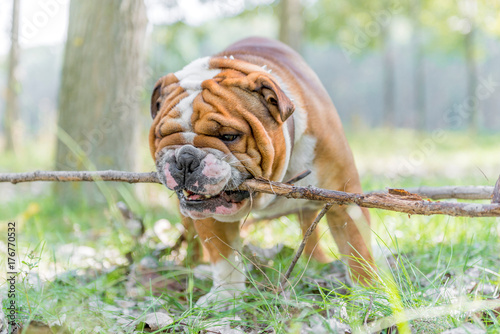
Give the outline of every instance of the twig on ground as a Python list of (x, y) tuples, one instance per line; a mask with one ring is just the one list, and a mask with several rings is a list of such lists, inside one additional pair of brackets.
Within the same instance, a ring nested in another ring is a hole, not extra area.
[(493, 204), (500, 203), (500, 175), (495, 185), (492, 196), (491, 203)]
[(321, 219), (327, 212), (332, 206), (334, 204), (327, 203), (320, 212), (315, 219), (306, 232), (300, 245), (289, 267), (283, 277), (281, 283), (281, 289), (284, 289), (294, 268), (302, 253), (304, 249), (308, 239), (315, 229)]
[(369, 315), (373, 305), (373, 295), (370, 295), (370, 301), (367, 309), (365, 315), (363, 323), (364, 326), (367, 326)]

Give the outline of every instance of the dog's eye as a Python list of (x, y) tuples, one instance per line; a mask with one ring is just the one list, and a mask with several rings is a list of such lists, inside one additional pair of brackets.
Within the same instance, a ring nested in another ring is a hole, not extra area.
[(221, 139), (223, 141), (228, 142), (232, 142), (239, 138), (239, 135), (235, 134), (224, 134), (226, 135), (222, 135), (218, 138)]
[(268, 100), (269, 103), (275, 106), (279, 105), (278, 104), (278, 102), (274, 97), (270, 97)]

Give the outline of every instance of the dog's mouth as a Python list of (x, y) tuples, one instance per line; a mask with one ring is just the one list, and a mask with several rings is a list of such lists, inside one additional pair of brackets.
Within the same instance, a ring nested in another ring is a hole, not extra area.
[(194, 219), (202, 219), (210, 217), (215, 217), (220, 220), (224, 221), (226, 218), (231, 220), (238, 219), (236, 216), (241, 213), (243, 209), (247, 206), (250, 195), (249, 191), (235, 190), (226, 190), (214, 195), (208, 195), (196, 193), (187, 189), (177, 190), (177, 195), (179, 198), (181, 213)]
[(223, 191), (218, 194), (214, 195), (208, 195), (196, 193), (186, 189), (177, 191), (177, 194), (180, 200), (191, 204), (202, 203), (206, 203), (212, 201), (223, 201), (229, 203), (239, 203), (246, 199), (250, 197), (249, 191), (231, 190)]
[(186, 189), (184, 189), (177, 192), (180, 202), (181, 213), (195, 219), (200, 219), (217, 216), (221, 219), (221, 217), (232, 217), (245, 207), (250, 194), (248, 191), (232, 190), (226, 190), (214, 195), (208, 195), (196, 193)]

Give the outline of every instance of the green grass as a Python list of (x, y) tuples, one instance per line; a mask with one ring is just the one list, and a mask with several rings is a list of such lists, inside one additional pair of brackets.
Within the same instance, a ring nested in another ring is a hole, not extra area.
[[(36, 321), (62, 333), (116, 333), (140, 330), (145, 324), (134, 320), (153, 311), (167, 312), (176, 321), (164, 329), (168, 333), (181, 328), (193, 334), (212, 327), (219, 321), (230, 322), (232, 327), (249, 331), (287, 333), (334, 331), (335, 326), (348, 325), (355, 332), (363, 333), (365, 320), (381, 333), (394, 333), (390, 328), (395, 325), (401, 333), (438, 333), (468, 322), (491, 333), (500, 333), (500, 321), (492, 311), (478, 312), (455, 311), (456, 305), (498, 298), (500, 283), (500, 218), (457, 218), (442, 216), (415, 216), (380, 210), (371, 210), (374, 243), (376, 247), (379, 283), (367, 288), (345, 284), (342, 266), (338, 262), (323, 265), (301, 259), (292, 275), (292, 286), (280, 294), (278, 284), (301, 240), (300, 230), (292, 216), (250, 226), (245, 242), (266, 248), (283, 243), (283, 248), (271, 258), (256, 258), (246, 248), (242, 256), (249, 265), (247, 291), (232, 311), (222, 312), (194, 307), (196, 300), (210, 289), (211, 283), (189, 265), (190, 258), (185, 245), (177, 251), (161, 250), (160, 237), (154, 233), (154, 226), (159, 219), (167, 218), (173, 225), (180, 224), (172, 195), (158, 185), (139, 185), (136, 192), (104, 185), (110, 194), (107, 205), (93, 206), (89, 200), (62, 207), (51, 193), (48, 183), (10, 186), (0, 185), (0, 235), (6, 235), (8, 220), (17, 222), (18, 255), (21, 262), (16, 291), (20, 321), (25, 325)], [(493, 185), (500, 171), (499, 135), (483, 135), (472, 139), (466, 134), (447, 132), (422, 157), (418, 155), (429, 136), (406, 130), (372, 130), (347, 133), (359, 167), (365, 190), (424, 185)], [(50, 147), (47, 143), (45, 153), (39, 149), (29, 162), (26, 156), (0, 159), (3, 172), (50, 168)], [(138, 239), (115, 208), (115, 202), (122, 200), (145, 222), (146, 234)], [(322, 248), (336, 251), (329, 233), (322, 233)], [(397, 169), (414, 154), (413, 169)], [(179, 232), (173, 231), (166, 234), (173, 245)], [(421, 317), (407, 321), (415, 309)], [(6, 259), (0, 256), (0, 266), (6, 267)], [(324, 232), (327, 227), (322, 223), (319, 227)]]

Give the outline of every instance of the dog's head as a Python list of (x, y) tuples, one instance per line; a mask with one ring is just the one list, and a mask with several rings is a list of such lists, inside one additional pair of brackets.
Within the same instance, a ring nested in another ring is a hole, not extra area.
[(179, 196), (181, 213), (194, 219), (213, 217), (221, 221), (236, 221), (245, 216), (251, 208), (250, 192), (238, 190), (238, 186), (246, 179), (257, 177), (281, 181), (285, 173), (290, 154), (291, 137), (284, 123), (294, 110), (293, 104), (280, 87), (274, 77), (261, 67), (233, 58), (201, 58), (179, 71), (160, 78), (156, 84), (151, 99), (151, 115), (154, 120), (149, 135), (150, 149), (163, 184)]

